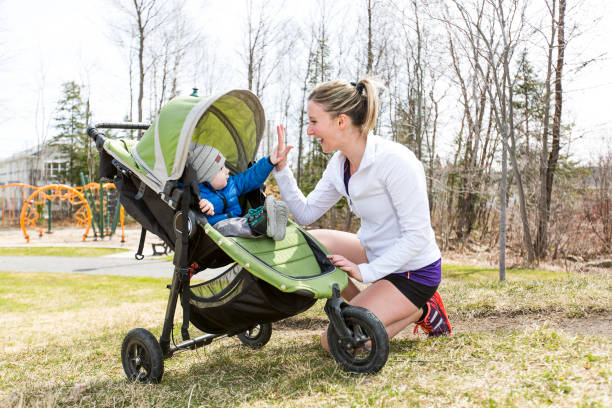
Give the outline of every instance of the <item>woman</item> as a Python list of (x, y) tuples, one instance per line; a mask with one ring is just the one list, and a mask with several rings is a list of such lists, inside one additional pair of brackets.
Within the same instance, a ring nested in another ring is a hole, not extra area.
[[(310, 231), (330, 252), (331, 261), (357, 282), (372, 283), (362, 292), (351, 280), (341, 295), (352, 305), (364, 307), (374, 313), (385, 326), (390, 339), (411, 323), (416, 323), (415, 333), (420, 326), (430, 337), (451, 333), (451, 327), (437, 289), (441, 279), (441, 256), (430, 221), (425, 175), (422, 164), (409, 149), (404, 146), (381, 138), (370, 133), (375, 124), (379, 103), (377, 92), (372, 80), (365, 78), (355, 84), (337, 80), (321, 84), (312, 91), (308, 99), (309, 123), (307, 133), (319, 142), (324, 153), (335, 151), (315, 189), (305, 198), (287, 165), (287, 154), (292, 146), (284, 147), (285, 131), (283, 124), (277, 127), (278, 145), (273, 153), (276, 164), (274, 172), (282, 197), (299, 224), (308, 225), (318, 219), (342, 197), (346, 197), (351, 209), (361, 219), (361, 226), (357, 234), (331, 230), (316, 230)], [(322, 346), (329, 351), (326, 333), (321, 338)]]

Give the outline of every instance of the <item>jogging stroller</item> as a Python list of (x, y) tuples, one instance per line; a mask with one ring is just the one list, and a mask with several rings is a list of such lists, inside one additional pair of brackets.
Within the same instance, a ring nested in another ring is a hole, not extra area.
[[(226, 165), (233, 174), (246, 170), (254, 158), (264, 130), (264, 111), (258, 99), (251, 91), (233, 90), (209, 97), (178, 97), (165, 104), (153, 124), (125, 123), (102, 123), (88, 128), (88, 134), (94, 140), (100, 155), (100, 176), (115, 183), (122, 205), (146, 230), (155, 234), (174, 250), (174, 269), (162, 332), (159, 341), (147, 330), (140, 328), (131, 330), (124, 339), (121, 351), (123, 369), (129, 379), (144, 382), (159, 382), (163, 377), (164, 360), (176, 353), (207, 345), (219, 337), (236, 335), (243, 344), (256, 348), (266, 345), (272, 333), (271, 323), (300, 313), (311, 307), (318, 299), (327, 298), (325, 311), (329, 318), (328, 340), (333, 357), (348, 371), (370, 373), (379, 371), (387, 361), (390, 341), (383, 325), (369, 310), (348, 305), (339, 295), (348, 283), (347, 275), (327, 260), (325, 248), (295, 223), (289, 222), (285, 238), (279, 242), (264, 238), (252, 239), (222, 236), (210, 225), (198, 206), (199, 196), (195, 170), (186, 163), (190, 148), (196, 144), (213, 145), (226, 156)], [(108, 138), (97, 129), (114, 129), (145, 130), (140, 141)], [(184, 312), (181, 333), (183, 342), (170, 344), (178, 296)], [(263, 188), (240, 198), (243, 209), (262, 205), (264, 197)], [(208, 268), (221, 268), (222, 274), (202, 283), (191, 284), (191, 276)], [(188, 329), (190, 323), (205, 333), (192, 339)]]

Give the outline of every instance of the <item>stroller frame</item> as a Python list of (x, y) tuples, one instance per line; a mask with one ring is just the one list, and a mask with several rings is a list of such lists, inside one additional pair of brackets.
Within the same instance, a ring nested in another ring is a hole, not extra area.
[[(188, 254), (189, 239), (195, 232), (197, 228), (207, 228), (208, 221), (204, 215), (190, 209), (189, 205), (197, 191), (193, 191), (191, 180), (195, 179), (195, 173), (191, 167), (187, 166), (183, 175), (184, 188), (178, 186), (176, 182), (169, 184), (159, 196), (165, 202), (175, 211), (174, 220), (174, 270), (171, 283), (167, 286), (170, 291), (166, 307), (163, 327), (159, 340), (150, 332), (141, 328), (131, 330), (125, 337), (122, 347), (122, 362), (126, 375), (130, 380), (150, 383), (160, 382), (163, 375), (163, 360), (171, 358), (174, 354), (203, 347), (222, 337), (237, 335), (243, 344), (256, 348), (266, 345), (271, 333), (271, 323), (258, 324), (243, 333), (228, 332), (215, 334), (205, 334), (191, 339), (188, 330), (190, 318), (189, 292), (191, 276)], [(333, 283), (332, 296), (327, 299), (324, 310), (330, 321), (328, 332), (328, 341), (332, 355), (348, 372), (371, 373), (379, 371), (386, 362), (389, 350), (389, 340), (384, 326), (374, 314), (365, 309), (349, 305), (341, 298), (339, 284)], [(100, 123), (87, 128), (88, 134), (94, 142), (101, 156), (106, 155), (106, 162), (110, 159), (117, 171), (127, 175), (130, 171), (117, 160), (111, 158), (104, 148), (107, 138), (97, 129), (146, 130), (151, 125), (143, 123)], [(182, 342), (171, 345), (175, 313), (180, 295), (183, 309), (183, 323), (181, 328)], [(99, 170), (104, 176), (102, 157)], [(253, 329), (257, 334), (253, 335)]]

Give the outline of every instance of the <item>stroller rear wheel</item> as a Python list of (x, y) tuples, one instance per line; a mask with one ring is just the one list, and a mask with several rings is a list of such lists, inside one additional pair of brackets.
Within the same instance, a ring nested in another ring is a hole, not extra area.
[(272, 326), (269, 322), (264, 324), (258, 324), (252, 328), (247, 330), (244, 332), (237, 335), (239, 339), (243, 344), (253, 348), (260, 348), (264, 346), (270, 340), (272, 332)]
[(339, 363), (348, 371), (358, 373), (374, 373), (379, 371), (386, 363), (389, 351), (389, 341), (387, 333), (383, 324), (371, 311), (360, 307), (348, 306), (342, 310), (342, 317), (350, 333), (350, 337), (340, 337), (332, 325), (328, 326), (327, 335), (330, 351), (335, 360)]
[(164, 368), (162, 351), (159, 343), (153, 334), (146, 330), (141, 328), (137, 328), (130, 331), (124, 339), (121, 352), (122, 364), (127, 377), (132, 381), (137, 381), (147, 383), (157, 383), (161, 381), (163, 374)]

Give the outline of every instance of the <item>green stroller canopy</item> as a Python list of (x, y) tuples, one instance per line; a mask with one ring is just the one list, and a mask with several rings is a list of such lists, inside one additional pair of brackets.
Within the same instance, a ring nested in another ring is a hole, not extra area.
[(141, 139), (133, 148), (131, 152), (137, 164), (146, 170), (149, 176), (155, 180), (161, 190), (168, 180), (176, 180), (181, 177), (185, 166), (191, 143), (214, 146), (222, 152), (230, 169), (239, 172), (246, 170), (249, 162), (253, 160), (264, 130), (265, 120), (263, 108), (256, 95), (247, 90), (234, 90), (208, 97), (177, 97), (168, 102), (161, 110), (157, 118), (147, 130)]

